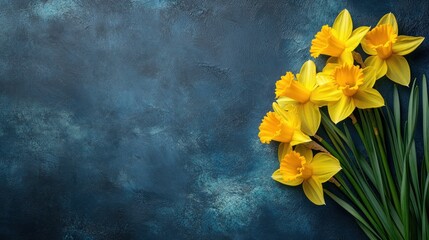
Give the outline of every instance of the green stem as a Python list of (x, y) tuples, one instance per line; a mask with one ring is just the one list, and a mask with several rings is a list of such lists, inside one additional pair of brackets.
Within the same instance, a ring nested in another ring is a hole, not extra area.
[(371, 208), (367, 209), (358, 198), (354, 195), (352, 190), (350, 190), (342, 176), (339, 173), (336, 177), (336, 178), (340, 184), (339, 188), (362, 212), (369, 221), (370, 221), (374, 228), (376, 228), (378, 232), (382, 233), (382, 229), (378, 227), (381, 226), (381, 222), (377, 222), (374, 220), (379, 220), (376, 215), (374, 211), (369, 212), (369, 210), (373, 210)]
[[(350, 183), (356, 191), (359, 197), (368, 211), (370, 212), (370, 214), (377, 223), (376, 227), (377, 226), (382, 226), (382, 224), (378, 218), (378, 216), (375, 212), (368, 200), (365, 193), (362, 190), (360, 186), (356, 181), (355, 179), (347, 169), (343, 169), (342, 171), (346, 176)], [(326, 141), (321, 138), (318, 139), (322, 146), (324, 147), (332, 154), (338, 158), (338, 154), (336, 150)], [(344, 185), (345, 185), (345, 182), (340, 183)]]
[(388, 164), (387, 159), (386, 152), (385, 154), (384, 148), (377, 130), (375, 128), (374, 130), (374, 134), (375, 134), (380, 154), (381, 154), (382, 162), (384, 170), (386, 174), (389, 187), (396, 211), (400, 213), (400, 207), (398, 195), (394, 181)]

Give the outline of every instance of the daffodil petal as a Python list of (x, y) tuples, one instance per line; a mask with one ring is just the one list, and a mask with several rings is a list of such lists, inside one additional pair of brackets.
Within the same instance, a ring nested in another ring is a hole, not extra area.
[(401, 85), (408, 86), (410, 82), (410, 69), (409, 65), (407, 61), (403, 56), (397, 55), (392, 55), (391, 57), (386, 60), (386, 61), (388, 68), (386, 75), (388, 78), (397, 83)]
[(318, 73), (316, 76), (317, 84), (319, 85), (323, 85), (329, 83), (333, 81), (332, 75), (323, 73)]
[(319, 107), (315, 104), (309, 101), (308, 103), (302, 104), (299, 113), (300, 119), (302, 120), (301, 125), (301, 130), (306, 134), (310, 136), (314, 136), (316, 133), (319, 127), (321, 120), (321, 113), (320, 115)]
[(274, 102), (272, 105), (274, 111), (285, 120), (288, 120), (288, 116), (287, 113), (278, 103)]
[(384, 106), (384, 100), (380, 93), (376, 90), (372, 88), (368, 88), (370, 89), (361, 90), (357, 91), (357, 92), (353, 97), (354, 102), (357, 108), (361, 109), (372, 108), (377, 108), (383, 106)]
[(289, 123), (290, 126), (296, 129), (300, 129), (301, 125), (301, 119), (299, 119), (297, 109), (297, 105), (288, 105), (284, 112), (288, 123)]
[(379, 21), (377, 25), (378, 26), (382, 24), (388, 24), (392, 26), (395, 33), (397, 34), (398, 32), (398, 27), (396, 19), (394, 15), (395, 14), (389, 13), (387, 14), (385, 14)]
[(318, 180), (322, 183), (326, 182), (342, 169), (339, 162), (336, 158), (329, 154), (325, 153), (319, 153), (315, 155), (311, 164), (313, 171), (313, 176), (317, 177)]
[(299, 145), (295, 147), (294, 151), (298, 152), (299, 154), (305, 158), (307, 163), (309, 163), (311, 162), (313, 158), (313, 154), (312, 150), (303, 145)]
[(306, 89), (310, 90), (310, 91), (314, 89), (316, 85), (316, 67), (313, 61), (309, 60), (303, 64), (300, 71), (300, 74), (297, 75), (298, 80)]
[(364, 26), (360, 27), (359, 27), (352, 32), (351, 36), (346, 42), (346, 50), (351, 51), (352, 51), (360, 44), (362, 40), (365, 36), (368, 31), (369, 31), (370, 27)]
[(401, 35), (397, 37), (397, 41), (393, 44), (392, 49), (395, 54), (400, 55), (406, 55), (412, 52), (423, 42), (424, 38), (425, 37), (417, 37)]
[(366, 38), (363, 38), (361, 44), (361, 46), (365, 53), (367, 53), (369, 55), (377, 55), (377, 51), (368, 44)]
[(367, 66), (367, 67), (363, 69), (364, 79), (364, 83), (358, 88), (361, 89), (371, 88), (374, 86), (376, 79), (376, 72), (375, 68), (371, 66)]
[(293, 146), (303, 143), (312, 141), (310, 137), (302, 132), (301, 130), (295, 130), (293, 134), (292, 141), (291, 139), (290, 145)]
[(339, 62), (340, 64), (344, 64), (353, 65), (353, 63), (354, 61), (352, 52), (347, 50), (346, 48), (342, 53), (339, 58)]
[(303, 182), (303, 189), (305, 194), (310, 201), (317, 205), (325, 205), (325, 203), (323, 193), (323, 188), (321, 183), (318, 179), (314, 177), (310, 177)]
[(345, 119), (352, 114), (353, 110), (355, 109), (355, 105), (351, 98), (346, 96), (342, 96), (339, 101), (336, 102), (328, 105), (328, 110), (331, 120), (335, 123), (337, 123)]
[(332, 28), (335, 29), (338, 35), (338, 39), (344, 42), (349, 38), (351, 34), (353, 29), (353, 25), (351, 16), (347, 9), (343, 9), (345, 10), (341, 11), (335, 20), (333, 25)]
[(365, 59), (364, 64), (367, 66), (372, 66), (376, 71), (376, 79), (379, 79), (385, 75), (386, 75), (387, 71), (387, 66), (386, 61), (376, 55), (374, 56), (369, 56), (369, 57)]
[(284, 109), (285, 108), (289, 105), (293, 105), (297, 104), (297, 101), (291, 98), (287, 97), (281, 97), (276, 100), (276, 101), (280, 107)]
[(332, 74), (337, 67), (341, 66), (338, 62), (332, 63), (334, 62), (327, 62), (325, 66), (322, 71), (325, 74)]
[(341, 98), (342, 94), (343, 93), (339, 90), (338, 90), (336, 85), (331, 82), (318, 86), (312, 93), (310, 97), (310, 101), (318, 105), (319, 106), (324, 106), (334, 102), (336, 102)]
[(289, 153), (292, 149), (289, 143), (283, 143), (283, 142), (279, 144), (278, 151), (278, 158), (280, 162), (288, 152)]
[(285, 175), (286, 175), (283, 170), (279, 169), (272, 174), (272, 179), (283, 184), (290, 186), (295, 186), (300, 185), (303, 181), (303, 179), (299, 177), (289, 179), (285, 179)]

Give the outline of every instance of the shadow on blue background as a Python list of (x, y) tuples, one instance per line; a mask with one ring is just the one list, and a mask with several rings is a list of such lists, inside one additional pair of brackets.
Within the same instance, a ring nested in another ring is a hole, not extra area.
[[(355, 1), (255, 1), (69, 0), (16, 0), (0, 1), (0, 239), (216, 239), (225, 238), (248, 239), (356, 239), (364, 237), (352, 218), (327, 197), (327, 206), (317, 207), (308, 201), (300, 188), (285, 187), (271, 180), (270, 175), (278, 167), (276, 145), (262, 145), (257, 138), (259, 124), (274, 98), (274, 83), (286, 71), (298, 72), (302, 63), (309, 59), (310, 41), (323, 24), (331, 24), (338, 13), (345, 7), (351, 12), (355, 26), (366, 25), (375, 26), (379, 18), (390, 11), (396, 15), (401, 34), (429, 36), (428, 1), (390, 1), (374, 4), (369, 0)], [(407, 58), (410, 62), (413, 78), (428, 72), (428, 40)], [(376, 83), (383, 95), (388, 96), (392, 88), (390, 83)]]

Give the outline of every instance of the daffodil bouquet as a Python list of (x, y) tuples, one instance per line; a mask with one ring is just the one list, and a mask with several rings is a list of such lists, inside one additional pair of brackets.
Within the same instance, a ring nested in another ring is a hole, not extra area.
[[(318, 72), (314, 62), (310, 60), (304, 63), (298, 73), (287, 72), (275, 84), (276, 100), (273, 104), (273, 110), (267, 113), (259, 127), (259, 137), (262, 143), (281, 142), (278, 148), (279, 168), (271, 175), (275, 181), (291, 186), (302, 185), (305, 194), (310, 201), (317, 205), (325, 205), (324, 192), (354, 217), (359, 225), (370, 239), (429, 239), (429, 138), (429, 105), (427, 85), (424, 75), (420, 83), (412, 85), (408, 105), (405, 111), (408, 116), (402, 116), (397, 84), (405, 86), (410, 84), (410, 67), (404, 56), (415, 50), (425, 38), (399, 35), (396, 17), (391, 13), (385, 14), (374, 28), (364, 26), (354, 29), (351, 16), (347, 10), (343, 10), (337, 17), (332, 26), (324, 25), (311, 42), (310, 55), (315, 58), (324, 55), (329, 56), (322, 71)], [(384, 81), (388, 79), (394, 81), (393, 102), (386, 104), (384, 98), (374, 87), (375, 81)], [(414, 137), (416, 129), (421, 127), (423, 134), (423, 147), (417, 146)], [(354, 50), (360, 45), (368, 56), (364, 61), (362, 55)], [(322, 184), (328, 181), (332, 183), (328, 190), (323, 188)], [(418, 118), (422, 118), (422, 126), (417, 126)], [(417, 85), (421, 85), (421, 92)]]

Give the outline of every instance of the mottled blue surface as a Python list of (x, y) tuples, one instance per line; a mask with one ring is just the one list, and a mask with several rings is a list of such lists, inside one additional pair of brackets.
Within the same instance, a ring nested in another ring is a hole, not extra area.
[[(351, 12), (355, 25), (375, 25), (380, 17), (391, 10), (398, 18), (400, 33), (429, 37), (429, 3), (425, 1), (386, 1), (372, 5), (370, 0), (352, 1), (273, 1), (61, 0), (13, 0), (0, 2), (0, 239), (223, 239), (358, 239), (364, 237), (352, 218), (328, 198), (326, 207), (313, 206), (305, 197), (300, 187), (285, 187), (271, 180), (270, 175), (278, 167), (276, 145), (262, 145), (257, 137), (259, 123), (271, 104), (275, 81), (287, 70), (298, 71), (302, 63), (308, 59), (310, 40), (323, 24), (331, 24), (339, 11), (346, 7)], [(429, 72), (428, 38), (417, 51), (408, 56), (414, 78)], [(391, 85), (378, 84), (384, 94), (390, 94)]]

